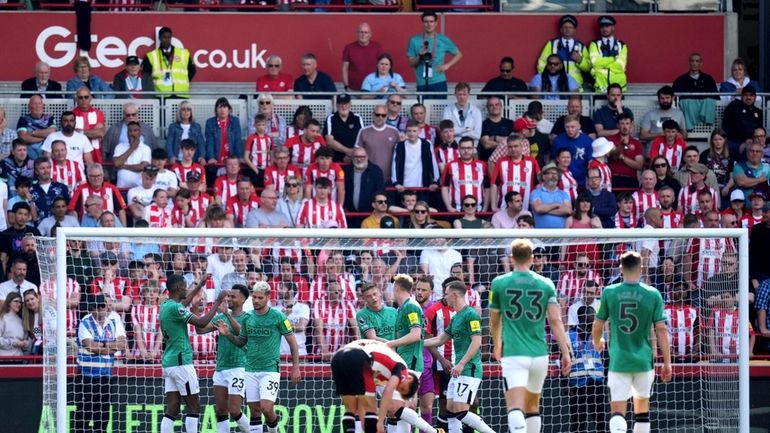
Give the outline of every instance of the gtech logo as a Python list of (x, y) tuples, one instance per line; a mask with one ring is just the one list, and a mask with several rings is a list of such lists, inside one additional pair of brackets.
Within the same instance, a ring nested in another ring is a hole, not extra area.
[[(88, 53), (81, 53), (76, 44), (76, 36), (67, 28), (60, 26), (50, 26), (41, 31), (35, 42), (35, 50), (38, 58), (47, 63), (53, 68), (67, 67), (75, 60), (76, 56), (84, 55), (89, 58), (91, 67), (122, 68), (126, 57), (130, 55), (136, 55), (137, 51), (146, 52), (155, 46), (156, 40), (146, 36), (139, 36), (129, 41), (114, 35), (102, 37), (96, 33), (91, 35), (93, 57)], [(252, 43), (248, 48), (234, 49), (229, 53), (222, 49), (207, 49), (203, 48), (191, 51), (191, 55), (197, 67), (219, 69), (227, 68), (248, 69), (264, 68), (266, 64), (267, 50), (258, 48), (256, 43)], [(180, 47), (185, 46), (178, 38), (172, 38), (172, 45)], [(156, 27), (154, 34), (161, 28)], [(146, 49), (137, 50), (141, 47), (147, 47)]]

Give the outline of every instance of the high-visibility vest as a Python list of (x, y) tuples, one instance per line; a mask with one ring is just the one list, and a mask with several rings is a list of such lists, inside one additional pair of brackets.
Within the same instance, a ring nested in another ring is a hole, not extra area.
[(606, 93), (609, 84), (615, 83), (621, 85), (623, 93), (627, 91), (627, 80), (626, 71), (628, 56), (628, 48), (626, 44), (620, 40), (614, 39), (614, 46), (602, 46), (602, 38), (591, 42), (588, 48), (591, 65), (591, 74), (594, 79), (594, 87), (596, 92), (601, 93)]
[[(152, 77), (156, 92), (168, 95), (174, 95), (185, 98), (189, 97), (189, 89), (190, 85), (188, 73), (188, 66), (190, 59), (190, 54), (188, 50), (183, 48), (173, 47), (173, 55), (170, 65), (167, 61), (160, 48), (151, 51), (147, 54), (147, 58), (152, 67)], [(170, 82), (166, 79), (170, 78)]]
[[(584, 79), (582, 74), (590, 72), (590, 65), (588, 51), (587, 47), (581, 42), (577, 40), (573, 41), (572, 51), (568, 51), (562, 43), (562, 38), (554, 38), (546, 43), (540, 55), (537, 65), (537, 72), (541, 73), (545, 70), (548, 56), (555, 54), (559, 56), (564, 63), (565, 72), (574, 78), (579, 85), (582, 93)], [(570, 54), (575, 51), (579, 52), (582, 57), (581, 62), (575, 63)]]

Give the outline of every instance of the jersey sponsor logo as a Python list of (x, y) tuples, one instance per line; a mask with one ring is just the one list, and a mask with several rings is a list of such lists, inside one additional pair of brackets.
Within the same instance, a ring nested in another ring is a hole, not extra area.
[(260, 327), (251, 327), (247, 329), (247, 336), (264, 337), (268, 337), (272, 335), (272, 330), (268, 328)]
[(411, 325), (415, 325), (419, 324), (419, 316), (417, 313), (413, 312), (408, 314), (408, 320), (410, 324)]
[(479, 332), (481, 329), (480, 322), (477, 320), (473, 320), (469, 322), (470, 328), (470, 330), (473, 332)]

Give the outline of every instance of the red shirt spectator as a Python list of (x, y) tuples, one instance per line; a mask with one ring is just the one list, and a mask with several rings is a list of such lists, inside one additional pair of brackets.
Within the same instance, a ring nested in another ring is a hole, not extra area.
[(371, 41), (372, 31), (368, 24), (364, 23), (359, 26), (357, 33), (357, 40), (346, 45), (343, 50), (342, 61), (343, 80), (346, 87), (352, 90), (361, 90), (361, 86), (364, 79), (371, 72), (376, 71), (378, 58), (383, 53), (383, 49), (379, 43)]

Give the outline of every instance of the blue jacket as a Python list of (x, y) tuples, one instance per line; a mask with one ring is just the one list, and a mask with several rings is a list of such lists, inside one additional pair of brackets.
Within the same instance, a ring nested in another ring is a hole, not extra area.
[(580, 339), (575, 329), (571, 329), (568, 334), (573, 352), (573, 361), (568, 383), (570, 387), (583, 387), (591, 384), (604, 383), (604, 368), (601, 354), (595, 349), (590, 339)]
[(565, 148), (570, 150), (572, 158), (569, 168), (575, 179), (581, 187), (585, 187), (588, 163), (592, 158), (592, 139), (587, 135), (581, 132), (575, 139), (571, 139), (564, 133), (560, 134), (554, 139), (551, 151), (551, 159), (555, 160), (560, 150)]
[[(221, 133), (216, 117), (212, 117), (206, 120), (205, 129), (205, 134), (206, 148), (205, 157), (207, 160), (214, 159), (218, 159), (220, 151)], [(229, 145), (229, 154), (241, 158), (243, 157), (243, 144), (239, 118), (233, 116), (229, 116), (229, 123), (227, 132)]]
[[(81, 79), (76, 76), (66, 82), (66, 90), (68, 93), (67, 98), (73, 98), (76, 91), (80, 88), (84, 86), (88, 87), (93, 92), (112, 92), (112, 87), (96, 75), (90, 75), (87, 85)], [(93, 95), (94, 98), (107, 99), (112, 99), (115, 97), (110, 93), (105, 94), (99, 94)]]
[[(166, 148), (169, 158), (177, 158), (179, 154), (183, 131), (181, 126), (177, 121), (168, 126), (166, 141)], [(205, 150), (206, 143), (203, 135), (203, 131), (199, 123), (193, 122), (190, 126), (188, 137), (196, 143), (196, 152), (193, 159), (196, 161), (202, 156), (201, 150)]]

